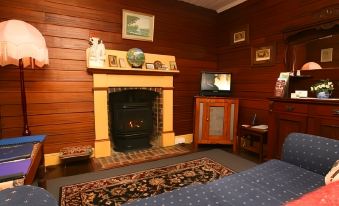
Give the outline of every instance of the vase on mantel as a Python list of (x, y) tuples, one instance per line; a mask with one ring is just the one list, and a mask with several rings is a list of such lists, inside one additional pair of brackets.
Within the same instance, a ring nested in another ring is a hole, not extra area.
[(321, 91), (323, 92), (318, 92), (317, 94), (317, 98), (322, 99), (328, 99), (330, 97), (330, 93), (327, 91)]

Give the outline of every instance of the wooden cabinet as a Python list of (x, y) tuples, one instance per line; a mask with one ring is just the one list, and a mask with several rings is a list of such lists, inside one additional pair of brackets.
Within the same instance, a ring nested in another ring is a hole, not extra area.
[(270, 98), (269, 119), (268, 149), (268, 158), (280, 158), (281, 151), (283, 142), (289, 133), (294, 132), (308, 133), (335, 139), (339, 139), (339, 100), (301, 99), (292, 99)]
[(309, 112), (311, 116), (308, 120), (308, 131), (309, 133), (327, 137), (339, 140), (339, 104), (337, 105), (310, 105), (309, 108)]
[(202, 97), (198, 96), (200, 97), (195, 97), (195, 113), (194, 136), (194, 145), (196, 149), (199, 144), (233, 144), (233, 150), (236, 151), (237, 150), (236, 145), (237, 137), (238, 109), (239, 99), (220, 97)]

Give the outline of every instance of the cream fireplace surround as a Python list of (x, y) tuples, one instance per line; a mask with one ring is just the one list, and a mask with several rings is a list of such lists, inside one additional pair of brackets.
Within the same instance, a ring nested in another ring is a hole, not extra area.
[[(95, 138), (94, 157), (99, 157), (110, 156), (112, 151), (111, 142), (109, 135), (108, 112), (108, 92), (109, 88), (120, 87), (145, 87), (162, 88), (162, 98), (163, 102), (162, 107), (162, 117), (163, 124), (159, 142), (160, 146), (170, 146), (175, 144), (175, 134), (173, 130), (173, 74), (178, 73), (178, 70), (146, 70), (145, 68), (139, 69), (130, 68), (110, 67), (107, 65), (103, 66), (105, 67), (95, 68), (89, 66), (88, 71), (93, 73), (94, 110), (95, 120)], [(176, 61), (174, 56), (150, 54), (145, 53), (146, 62), (154, 62), (155, 60), (159, 60), (169, 66), (169, 61)], [(106, 50), (106, 55), (114, 55), (121, 58), (126, 56), (126, 51)]]
[[(87, 61), (88, 72), (93, 74), (94, 109), (95, 121), (95, 130), (94, 157), (102, 157), (111, 155), (111, 144), (109, 135), (108, 120), (108, 107), (107, 103), (108, 97), (108, 91), (110, 87), (157, 87), (162, 89), (163, 101), (162, 107), (163, 115), (163, 125), (161, 135), (158, 141), (160, 146), (170, 146), (179, 143), (191, 143), (193, 139), (193, 134), (187, 134), (176, 136), (173, 130), (173, 75), (180, 72), (177, 70), (150, 70), (145, 68), (145, 66), (141, 69), (135, 69), (128, 66), (127, 64), (125, 68), (117, 67), (108, 67), (108, 55), (112, 55), (125, 59), (127, 51), (110, 50), (106, 50), (106, 54), (105, 65), (102, 67), (91, 67)], [(145, 53), (145, 58), (147, 63), (151, 63), (158, 60), (165, 64), (169, 69), (169, 61), (176, 61), (174, 56), (154, 54)], [(47, 166), (61, 164), (59, 153), (50, 153), (45, 155), (45, 165)], [(87, 50), (87, 58), (88, 56), (88, 48)]]

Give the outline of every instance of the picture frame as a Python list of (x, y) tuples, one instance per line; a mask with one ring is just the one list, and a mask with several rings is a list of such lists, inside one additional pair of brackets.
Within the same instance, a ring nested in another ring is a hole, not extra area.
[(146, 69), (155, 69), (154, 64), (152, 63), (145, 63), (146, 67)]
[(154, 64), (154, 69), (162, 69), (162, 62), (158, 60), (154, 61), (153, 66)]
[(271, 66), (275, 63), (276, 49), (275, 43), (271, 43), (264, 46), (255, 46), (251, 48), (251, 65), (254, 66)]
[(170, 67), (170, 70), (177, 70), (177, 66), (175, 61), (170, 61), (169, 63)]
[(333, 48), (324, 48), (326, 49), (321, 49), (321, 61), (319, 62), (332, 62), (333, 58), (332, 60), (333, 56)]
[(153, 43), (154, 25), (154, 19), (155, 19), (154, 15), (138, 12), (123, 9), (123, 15), (122, 20), (123, 18), (122, 29), (122, 38), (124, 39), (128, 39), (146, 41), (152, 41)]
[(117, 56), (113, 55), (108, 55), (108, 59), (109, 67), (118, 67), (118, 63)]
[(246, 25), (239, 26), (230, 31), (230, 42), (232, 46), (236, 46), (245, 45), (249, 44), (249, 24), (244, 24)]
[(119, 64), (121, 68), (126, 68), (127, 67), (126, 60), (123, 58), (119, 58)]

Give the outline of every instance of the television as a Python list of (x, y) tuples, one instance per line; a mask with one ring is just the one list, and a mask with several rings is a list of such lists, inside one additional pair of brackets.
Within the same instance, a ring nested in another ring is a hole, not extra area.
[(223, 72), (219, 72), (203, 71), (201, 74), (201, 86), (200, 95), (203, 96), (230, 96), (231, 92), (231, 81), (232, 75), (231, 73)]

